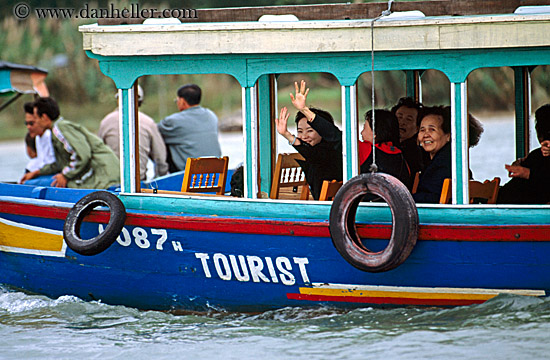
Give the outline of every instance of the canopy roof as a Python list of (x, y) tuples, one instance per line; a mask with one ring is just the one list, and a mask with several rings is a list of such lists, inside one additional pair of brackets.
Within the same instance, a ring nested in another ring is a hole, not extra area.
[[(371, 51), (371, 19), (354, 20), (292, 21), (215, 23), (147, 24), (110, 26), (86, 25), (79, 28), (84, 37), (83, 42), (84, 49), (103, 56), (188, 55), (315, 53)], [(420, 17), (414, 20), (394, 18), (389, 21), (379, 20), (374, 28), (375, 47), (376, 51), (406, 51), (462, 49), (517, 48), (529, 46), (550, 46), (550, 39), (547, 35), (550, 31), (550, 15), (522, 15), (508, 14), (490, 16)]]

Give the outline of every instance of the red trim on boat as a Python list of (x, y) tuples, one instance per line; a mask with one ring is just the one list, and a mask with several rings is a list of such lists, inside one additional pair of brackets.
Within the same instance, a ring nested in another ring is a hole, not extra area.
[[(127, 213), (126, 225), (194, 231), (202, 231), (270, 235), (324, 237), (330, 237), (328, 226), (328, 221), (311, 222), (297, 221), (246, 219), (237, 219), (224, 217), (163, 215), (155, 216), (149, 214)], [(419, 240), (455, 241), (550, 241), (550, 225), (420, 225)], [(51, 219), (64, 220), (70, 209), (9, 202), (0, 202), (0, 208), (2, 213)], [(391, 232), (391, 225), (374, 225), (358, 224), (359, 235), (364, 239), (389, 239)], [(92, 222), (108, 223), (109, 213), (105, 211), (93, 211), (85, 220)]]
[(376, 304), (399, 305), (416, 305), (439, 306), (458, 306), (484, 303), (487, 300), (480, 300), (436, 299), (397, 298), (391, 297), (365, 297), (343, 296), (314, 295), (293, 293), (287, 293), (287, 298), (293, 300), (325, 302), (340, 302), (357, 303)]

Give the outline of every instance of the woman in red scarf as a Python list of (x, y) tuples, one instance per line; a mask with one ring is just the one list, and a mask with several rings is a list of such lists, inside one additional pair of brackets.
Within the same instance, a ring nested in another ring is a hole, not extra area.
[(373, 135), (372, 126), (372, 109), (365, 114), (365, 123), (361, 134), (363, 141), (358, 142), (359, 148), (360, 170), (362, 174), (371, 171), (371, 166), (373, 162), (372, 145), (373, 140), (375, 144), (375, 163), (378, 171), (392, 175), (401, 181), (410, 189), (412, 185), (409, 169), (403, 154), (396, 144), (399, 144), (399, 127), (397, 119), (392, 112), (385, 110), (377, 109), (375, 112), (375, 132)]

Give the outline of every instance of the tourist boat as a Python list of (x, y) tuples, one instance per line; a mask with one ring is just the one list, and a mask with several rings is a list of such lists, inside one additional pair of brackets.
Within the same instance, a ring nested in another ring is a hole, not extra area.
[[(388, 4), (347, 4), (320, 6), (201, 10), (184, 22), (104, 23), (81, 26), (84, 50), (118, 86), (122, 128), (121, 191), (107, 192), (0, 184), (0, 284), (48, 296), (74, 295), (82, 299), (164, 311), (261, 311), (286, 307), (451, 306), (481, 303), (501, 294), (545, 297), (550, 290), (550, 205), (494, 205), (469, 203), (467, 125), (467, 75), (476, 68), (512, 66), (515, 76), (516, 106), (516, 153), (519, 158), (528, 152), (529, 80), (531, 68), (550, 63), (550, 15), (546, 7), (516, 8), (518, 1), (500, 1), (498, 10), (472, 7), (480, 2), (438, 1), (393, 4), (394, 14), (374, 20)], [(206, 74), (221, 73), (232, 75), (242, 87), (244, 163), (244, 197), (191, 194), (158, 182), (153, 190), (136, 180), (135, 121), (135, 87), (140, 76), (168, 74)], [(358, 125), (356, 82), (360, 74), (371, 71), (405, 70), (407, 95), (418, 98), (420, 75), (424, 69), (438, 69), (450, 79), (452, 118), (452, 204), (415, 204), (406, 190), (389, 175), (359, 175), (357, 147)], [(273, 117), (276, 113), (276, 73), (326, 72), (335, 75), (341, 86), (344, 184), (333, 201), (291, 200), (264, 198), (261, 193), (270, 193), (275, 162)], [(356, 202), (367, 190), (365, 184), (387, 202)], [(294, 14), (300, 21), (281, 21), (277, 17), (257, 22), (260, 15)], [(399, 12), (419, 9), (425, 15)]]
[(0, 61), (0, 96), (5, 97), (12, 96), (9, 99), (0, 103), (0, 111), (1, 111), (25, 94), (35, 94), (41, 96), (48, 96), (49, 94), (47, 87), (44, 81), (48, 73), (47, 70), (33, 66), (12, 63), (4, 61)]

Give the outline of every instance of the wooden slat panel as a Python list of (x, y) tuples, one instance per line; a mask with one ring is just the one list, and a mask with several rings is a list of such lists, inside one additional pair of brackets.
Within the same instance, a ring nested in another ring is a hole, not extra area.
[[(256, 21), (263, 15), (275, 15), (294, 14), (301, 20), (331, 20), (364, 19), (374, 18), (387, 9), (387, 2), (380, 2), (376, 3), (365, 3), (285, 6), (249, 7), (213, 9), (196, 9), (196, 18), (179, 18), (183, 22), (225, 22)], [(550, 0), (485, 0), (481, 1), (463, 0), (434, 0), (432, 1), (404, 2), (394, 2), (392, 6), (392, 12), (403, 11), (420, 10), (427, 16), (454, 15), (472, 15), (512, 13), (518, 6), (550, 5)], [(144, 18), (133, 18), (129, 19), (98, 19), (98, 25), (138, 24), (143, 22)], [(154, 18), (161, 18), (161, 13), (156, 11)]]

